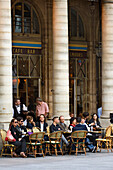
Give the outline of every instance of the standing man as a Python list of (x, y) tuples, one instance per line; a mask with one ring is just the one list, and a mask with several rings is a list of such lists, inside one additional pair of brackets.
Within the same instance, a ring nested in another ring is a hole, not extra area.
[(13, 118), (17, 119), (17, 117), (23, 117), (23, 110), (27, 109), (26, 108), (26, 107), (23, 103), (22, 105), (19, 98), (16, 98), (14, 102), (13, 113)]
[(42, 113), (45, 117), (47, 117), (48, 113), (49, 113), (49, 109), (47, 103), (45, 102), (43, 102), (41, 98), (37, 98), (36, 101), (37, 104), (36, 109), (36, 118), (40, 119), (39, 118)]

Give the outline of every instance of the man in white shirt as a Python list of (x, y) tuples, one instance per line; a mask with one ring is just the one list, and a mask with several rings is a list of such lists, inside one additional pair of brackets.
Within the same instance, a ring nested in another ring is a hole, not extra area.
[(17, 98), (17, 100), (16, 98), (14, 102), (15, 104), (13, 108), (13, 117), (15, 118), (19, 117), (23, 117), (23, 111), (24, 109), (25, 111), (26, 107), (23, 103), (22, 105), (19, 98)]

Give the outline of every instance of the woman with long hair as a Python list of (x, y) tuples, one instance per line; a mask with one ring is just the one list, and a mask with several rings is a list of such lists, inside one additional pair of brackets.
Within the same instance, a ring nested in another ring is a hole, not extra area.
[[(10, 126), (10, 128), (9, 126), (12, 135), (15, 139), (15, 141), (10, 141), (8, 142), (16, 146), (17, 147), (15, 152), (18, 154), (20, 154), (20, 156), (25, 158), (28, 156), (25, 155), (26, 149), (26, 140), (25, 139), (21, 137), (21, 135), (16, 127), (18, 126), (18, 122), (17, 119), (13, 118), (11, 121)], [(14, 156), (16, 156), (15, 154)]]

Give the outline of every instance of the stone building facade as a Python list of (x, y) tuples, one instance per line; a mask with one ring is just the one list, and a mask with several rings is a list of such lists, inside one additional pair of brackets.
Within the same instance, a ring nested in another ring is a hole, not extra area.
[[(109, 117), (109, 113), (113, 112), (113, 105), (112, 86), (113, 82), (112, 71), (112, 57), (113, 53), (112, 46), (112, 15), (113, 1), (111, 0), (100, 1), (94, 0), (35, 0), (0, 0), (0, 58), (1, 56), (0, 65), (0, 128), (7, 129), (12, 116), (13, 99), (16, 97), (20, 97), (27, 107), (31, 101), (35, 103), (36, 97), (40, 97), (49, 104), (50, 111), (49, 116), (50, 120), (55, 115), (63, 115), (68, 121), (70, 112), (73, 112), (76, 116), (82, 112), (87, 111), (91, 114), (97, 112), (97, 108), (102, 106), (103, 110), (102, 121), (107, 127), (106, 123)], [(102, 30), (101, 27), (101, 22), (102, 24)]]

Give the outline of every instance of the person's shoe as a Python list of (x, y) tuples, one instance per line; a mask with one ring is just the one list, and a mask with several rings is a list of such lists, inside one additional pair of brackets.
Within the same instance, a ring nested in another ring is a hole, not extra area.
[(93, 150), (92, 148), (92, 153), (95, 153), (96, 149), (96, 146), (94, 146)]
[(24, 158), (28, 158), (27, 157), (24, 153), (21, 153), (20, 156)]
[(14, 152), (13, 151), (13, 156), (16, 157), (18, 157), (18, 155)]

